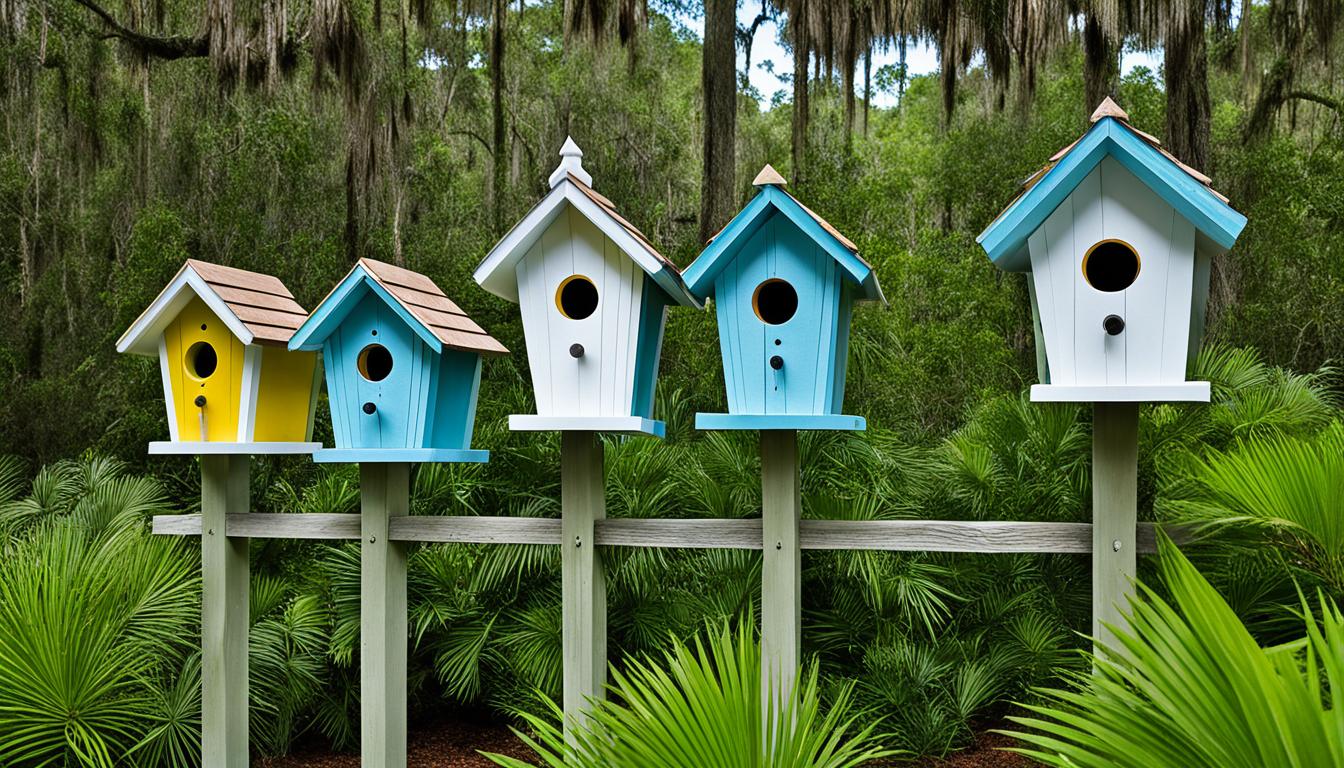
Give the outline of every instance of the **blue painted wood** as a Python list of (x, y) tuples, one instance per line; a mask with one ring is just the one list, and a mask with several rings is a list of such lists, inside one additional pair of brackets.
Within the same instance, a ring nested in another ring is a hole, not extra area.
[(649, 419), (652, 414), (665, 320), (670, 299), (651, 277), (644, 275), (643, 298), (639, 318), (631, 415)]
[(1027, 239), (1105, 156), (1111, 155), (1198, 229), (1221, 247), (1230, 249), (1246, 224), (1246, 218), (1114, 118), (1104, 118), (1096, 123), (1043, 177), (1007, 209), (978, 236), (977, 240), (995, 264), (1009, 271), (1029, 271), (1030, 261), (1026, 246)]
[(424, 343), (437, 350), (442, 346), (434, 333), (410, 313), (369, 275), (361, 265), (357, 265), (314, 311), (295, 332), (287, 345), (290, 350), (316, 350), (323, 347), (323, 342), (358, 304), (365, 292), (372, 292), (380, 297), (391, 312), (395, 313)]
[(447, 350), (439, 360), (437, 367), (437, 386), (433, 395), (434, 409), (431, 420), (432, 428), (426, 447), (466, 449), (470, 447), (479, 390), (482, 363), (480, 355), (458, 350)]
[(762, 226), (776, 213), (783, 215), (843, 268), (847, 276), (864, 288), (866, 299), (880, 299), (881, 293), (872, 269), (825, 229), (794, 199), (775, 186), (764, 186), (752, 200), (705, 249), (683, 273), (683, 278), (689, 290), (699, 298), (717, 297), (718, 279), (723, 271), (755, 237)]
[(866, 429), (866, 421), (863, 417), (839, 414), (734, 414), (696, 413), (695, 428), (702, 430), (779, 430), (786, 429), (820, 431), (862, 431)]
[(484, 463), (489, 461), (489, 451), (476, 449), (463, 450), (457, 449), (414, 448), (391, 449), (369, 448), (338, 448), (334, 449), (323, 449), (313, 454), (314, 463)]

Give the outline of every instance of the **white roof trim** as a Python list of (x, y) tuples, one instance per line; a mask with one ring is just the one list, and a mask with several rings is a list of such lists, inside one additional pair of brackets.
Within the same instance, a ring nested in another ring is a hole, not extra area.
[(701, 305), (682, 288), (671, 289), (680, 282), (660, 273), (668, 272), (668, 266), (600, 206), (575, 186), (573, 182), (567, 179), (558, 185), (497, 243), (473, 273), (475, 281), (488, 291), (511, 302), (518, 303), (516, 266), (560, 213), (565, 202), (572, 205), (610, 239), (679, 303), (697, 307)]
[(117, 352), (147, 355), (158, 355), (158, 339), (193, 297), (199, 297), (208, 307), (244, 345), (252, 344), (254, 337), (252, 333), (208, 284), (190, 265), (184, 265), (177, 275), (121, 337), (116, 344)]

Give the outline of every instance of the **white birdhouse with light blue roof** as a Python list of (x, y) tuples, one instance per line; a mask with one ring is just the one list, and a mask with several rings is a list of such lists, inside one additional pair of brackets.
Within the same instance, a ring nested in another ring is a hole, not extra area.
[(1120, 402), (1209, 401), (1209, 383), (1186, 381), (1203, 333), (1211, 261), (1234, 244), (1247, 220), (1210, 186), (1210, 178), (1163, 151), (1158, 140), (1130, 126), (1127, 114), (1108, 98), (1093, 113), (1089, 131), (1026, 181), (1022, 192), (977, 239), (989, 256), (1003, 270), (1029, 272), (1041, 382), (1030, 392), (1034, 401)]
[(487, 291), (520, 305), (537, 410), (535, 415), (512, 415), (509, 421), (511, 430), (575, 430), (663, 435), (665, 425), (652, 419), (653, 400), (667, 308), (672, 305), (700, 306), (684, 286), (678, 269), (639, 230), (617, 212), (612, 202), (594, 190), (592, 178), (582, 166), (582, 150), (568, 138), (560, 152), (561, 161), (549, 178), (550, 192), (489, 252), (473, 276)]

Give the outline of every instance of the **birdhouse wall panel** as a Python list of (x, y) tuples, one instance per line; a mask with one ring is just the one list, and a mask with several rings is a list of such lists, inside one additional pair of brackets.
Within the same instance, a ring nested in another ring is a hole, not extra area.
[(850, 334), (853, 305), (853, 289), (845, 284), (841, 283), (839, 310), (836, 314), (837, 324), (835, 339), (835, 362), (829, 400), (825, 405), (824, 412), (839, 414), (843, 412), (843, 405), (847, 372), (849, 338)]
[[(519, 263), (516, 272), (538, 414), (570, 416), (629, 416), (633, 407), (641, 314), (645, 287), (644, 272), (580, 212), (571, 207), (559, 214)], [(574, 283), (580, 288), (586, 281), (596, 293), (596, 306), (569, 308), (572, 313), (562, 305), (562, 287)]]
[(1068, 327), (1072, 327), (1075, 365), (1075, 383), (1081, 385), (1124, 384), (1125, 335), (1111, 336), (1103, 329), (1102, 319), (1111, 314), (1124, 315), (1124, 298), (1122, 293), (1108, 293), (1096, 290), (1082, 278), (1082, 259), (1088, 248), (1106, 237), (1100, 169), (1099, 165), (1078, 186), (1070, 196), (1072, 204), (1072, 246), (1066, 249), (1051, 244), (1052, 268), (1062, 266), (1069, 273), (1073, 287), (1073, 319)]
[(1193, 285), (1194, 299), (1190, 307), (1189, 335), (1187, 345), (1186, 368), (1185, 375), (1191, 375), (1198, 354), (1205, 326), (1209, 287), (1211, 273), (1212, 251), (1199, 246), (1197, 237), (1193, 275)]
[(311, 439), (314, 383), (316, 379), (317, 352), (290, 352), (278, 347), (257, 347), (261, 357), (260, 378), (257, 395), (255, 418), (252, 439), (256, 441), (306, 441)]
[[(179, 438), (185, 440), (218, 441), (234, 441), (237, 436), (244, 346), (200, 298), (193, 298), (165, 330), (165, 344), (174, 391), (172, 401), (175, 407)], [(205, 407), (197, 407), (194, 402), (198, 396), (205, 396)], [(209, 375), (198, 375), (209, 368)], [(213, 368), (207, 361), (213, 356)]]
[(653, 407), (661, 350), (670, 300), (665, 293), (658, 289), (651, 277), (644, 275), (642, 281), (638, 338), (633, 353), (636, 362), (634, 376), (634, 394), (630, 415), (652, 418)]
[[(817, 350), (815, 359), (820, 362), (833, 361), (829, 364), (814, 365), (809, 372), (813, 379), (810, 402), (795, 403), (797, 407), (806, 408), (815, 413), (830, 413), (835, 377), (835, 362), (838, 349), (839, 307), (842, 284), (837, 273), (837, 262), (821, 253), (825, 261), (816, 265), (823, 279), (813, 281), (811, 288), (816, 305), (820, 307), (820, 331), (817, 335)], [(767, 361), (771, 351), (766, 349)]]
[(472, 435), (481, 374), (481, 355), (473, 353), (455, 350), (445, 350), (438, 361), (435, 378), (436, 387), (431, 399), (434, 404), (432, 417), (425, 447), (467, 449)]
[(1166, 270), (1166, 292), (1161, 310), (1165, 317), (1161, 333), (1161, 363), (1153, 383), (1183, 381), (1187, 374), (1191, 321), (1190, 305), (1193, 298), (1195, 270), (1195, 231), (1193, 226), (1173, 210), (1168, 262)]
[[(729, 408), (731, 412), (752, 413), (766, 413), (765, 394), (766, 376), (758, 356), (765, 343), (766, 328), (755, 316), (751, 304), (751, 296), (755, 283), (751, 282), (752, 277), (766, 274), (764, 264), (754, 265), (744, 255), (725, 267), (716, 280), (715, 297), (722, 353), (725, 360), (725, 376), (731, 380), (729, 391)], [(759, 230), (754, 237), (762, 235)]]
[(1072, 199), (1066, 199), (1044, 224), (1031, 235), (1029, 242), (1034, 280), (1038, 288), (1038, 299), (1042, 308), (1041, 317), (1046, 350), (1053, 383), (1075, 384), (1075, 368), (1073, 334), (1073, 309), (1074, 275), (1066, 260), (1052, 259), (1051, 254), (1057, 249), (1071, 254), (1074, 249), (1072, 226)]
[[(1169, 289), (1172, 273), (1190, 273), (1193, 253), (1177, 254), (1177, 220), (1183, 221), (1173, 209), (1113, 157), (1107, 157), (1097, 168), (1101, 178), (1104, 231), (1103, 238), (1123, 241), (1138, 255), (1139, 270), (1134, 282), (1118, 294), (1123, 301), (1124, 332), (1113, 339), (1125, 338), (1126, 352), (1122, 374), (1117, 383), (1136, 385), (1160, 383), (1166, 350), (1165, 337)], [(1177, 300), (1183, 307), (1189, 300), (1189, 276), (1176, 281), (1185, 288)], [(1176, 353), (1183, 357), (1183, 350)]]

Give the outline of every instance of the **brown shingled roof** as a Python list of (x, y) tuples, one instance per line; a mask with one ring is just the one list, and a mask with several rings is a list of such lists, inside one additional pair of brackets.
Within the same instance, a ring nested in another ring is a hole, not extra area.
[(363, 258), (357, 263), (411, 314), (422, 323), (448, 348), (490, 355), (509, 355), (508, 350), (471, 319), (427, 277), (419, 273), (372, 259)]
[(598, 205), (615, 221), (638, 241), (652, 255), (662, 263), (680, 273), (675, 264), (669, 259), (660, 253), (652, 243), (642, 232), (626, 219), (616, 210), (612, 201), (597, 192), (572, 173), (568, 173), (568, 178), (582, 193)]
[(285, 345), (308, 314), (279, 279), (273, 276), (188, 258), (186, 265), (198, 274), (254, 336), (256, 343)]
[[(1114, 119), (1121, 125), (1170, 160), (1189, 176), (1194, 179), (1226, 204), (1229, 199), (1211, 186), (1211, 178), (1198, 170), (1182, 162), (1164, 148), (1159, 139), (1130, 125), (1128, 114), (1107, 96), (1091, 115), (1090, 122), (1094, 124), (1102, 119), (1109, 117)], [(1023, 181), (1018, 195), (996, 216), (996, 220), (1004, 214), (1024, 194), (1077, 145), (1077, 139), (1051, 156), (1047, 164)]]

